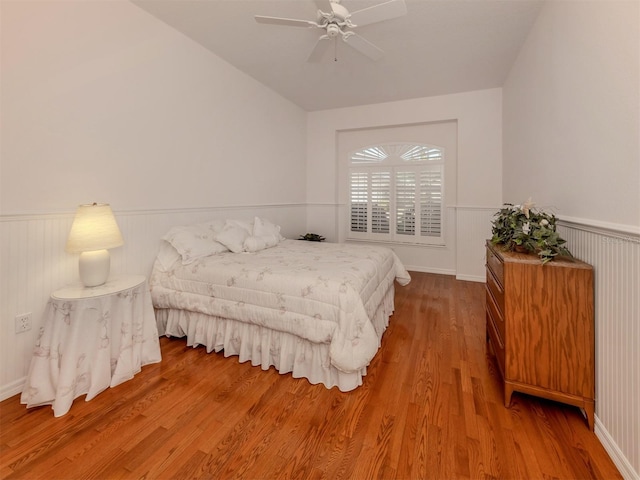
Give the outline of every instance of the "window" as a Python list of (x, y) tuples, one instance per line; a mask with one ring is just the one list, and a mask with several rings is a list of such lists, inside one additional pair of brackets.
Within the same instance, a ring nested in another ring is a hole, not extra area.
[(409, 143), (393, 143), (366, 147), (349, 155), (349, 225), (347, 238), (353, 239), (380, 240), (408, 243), (443, 244), (444, 160), (444, 149), (438, 146)]

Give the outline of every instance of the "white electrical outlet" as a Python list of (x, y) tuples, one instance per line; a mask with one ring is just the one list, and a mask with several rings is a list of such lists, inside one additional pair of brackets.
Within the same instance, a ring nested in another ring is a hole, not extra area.
[(15, 316), (15, 333), (22, 333), (31, 330), (31, 312), (22, 314)]

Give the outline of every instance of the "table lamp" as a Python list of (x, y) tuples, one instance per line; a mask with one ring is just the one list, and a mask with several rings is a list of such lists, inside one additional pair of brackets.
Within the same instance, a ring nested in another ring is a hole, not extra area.
[(104, 284), (109, 276), (110, 266), (110, 255), (107, 249), (118, 247), (125, 244), (109, 204), (94, 204), (79, 205), (68, 238), (65, 250), (70, 253), (80, 253), (79, 264), (80, 279), (85, 286), (92, 287)]

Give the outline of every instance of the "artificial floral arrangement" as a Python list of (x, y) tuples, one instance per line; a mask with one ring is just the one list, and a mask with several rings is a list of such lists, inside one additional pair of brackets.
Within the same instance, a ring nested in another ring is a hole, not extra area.
[(522, 205), (516, 205), (505, 203), (502, 209), (495, 214), (495, 218), (492, 222), (492, 236), (491, 243), (496, 244), (502, 244), (505, 250), (525, 252), (534, 252), (538, 254), (544, 264), (560, 255), (573, 256), (565, 246), (566, 240), (562, 239), (556, 231), (556, 217), (534, 207), (530, 199)]

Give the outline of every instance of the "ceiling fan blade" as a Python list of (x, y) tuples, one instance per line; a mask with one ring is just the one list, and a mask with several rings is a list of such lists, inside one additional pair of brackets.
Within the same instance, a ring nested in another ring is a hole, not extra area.
[(314, 48), (310, 54), (307, 60), (309, 62), (319, 62), (332, 43), (330, 38), (326, 35), (322, 35), (324, 36), (319, 37), (316, 44)]
[(344, 38), (344, 42), (364, 55), (375, 61), (379, 60), (383, 55), (383, 51), (373, 44), (357, 34), (354, 33)]
[(256, 22), (265, 24), (282, 25), (286, 26), (303, 27), (317, 27), (318, 25), (314, 22), (306, 20), (291, 19), (256, 15), (255, 18)]
[(360, 10), (351, 13), (350, 21), (356, 26), (362, 26), (402, 16), (407, 14), (407, 8), (404, 0), (389, 0), (389, 1)]
[(331, 10), (330, 0), (314, 0), (314, 2), (317, 8), (323, 12), (331, 12), (332, 8)]

